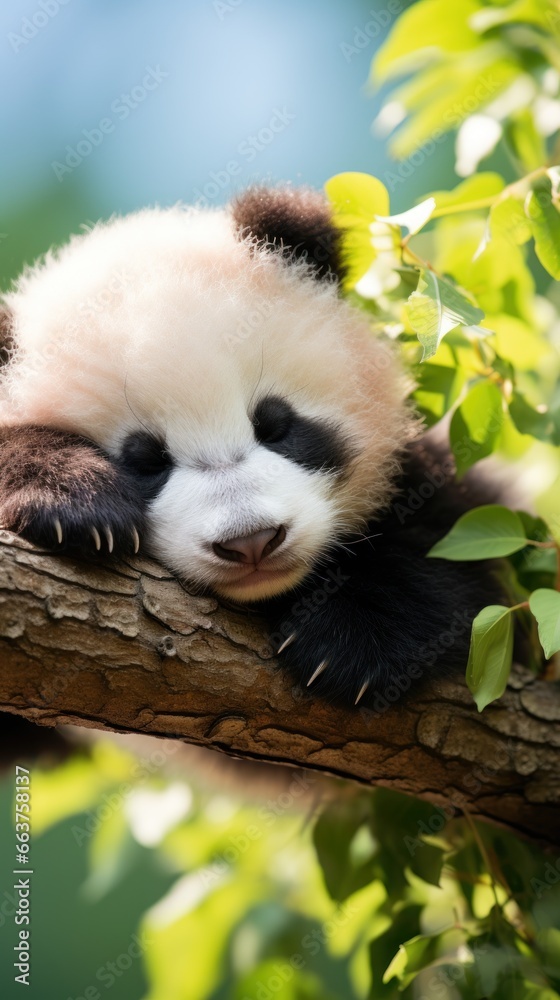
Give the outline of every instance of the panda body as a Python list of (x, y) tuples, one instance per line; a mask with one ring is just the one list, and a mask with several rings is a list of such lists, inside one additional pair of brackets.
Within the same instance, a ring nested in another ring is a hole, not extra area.
[[(467, 485), (454, 484), (447, 457), (418, 436), (418, 423), (406, 401), (407, 381), (389, 344), (372, 336), (364, 318), (340, 298), (335, 278), (342, 266), (339, 239), (320, 196), (304, 191), (251, 191), (226, 210), (150, 209), (94, 227), (26, 272), (5, 298), (4, 338), (9, 357), (0, 375), (0, 525), (58, 550), (147, 551), (187, 583), (241, 603), (257, 602), (268, 618), (275, 646), (298, 680), (324, 695), (352, 701), (374, 697), (401, 678), (464, 660), (470, 621), (495, 588), (488, 570), (426, 560), (426, 551), (466, 508), (488, 498)], [(439, 484), (422, 510), (405, 516), (395, 499), (426, 482)], [(463, 623), (449, 648), (445, 634), (457, 613)]]

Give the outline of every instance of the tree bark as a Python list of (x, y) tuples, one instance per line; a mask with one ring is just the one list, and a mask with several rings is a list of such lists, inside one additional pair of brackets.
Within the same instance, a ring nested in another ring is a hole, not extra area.
[(0, 709), (48, 726), (64, 723), (178, 739), (245, 758), (307, 768), (371, 785), (381, 785), (426, 798), (450, 814), (466, 810), (474, 817), (498, 823), (547, 845), (560, 845), (560, 688), (516, 667), (504, 697), (479, 714), (462, 679), (445, 679), (421, 688), (382, 711), (367, 709), (351, 711), (319, 701), (296, 688), (271, 657), (264, 628), (256, 613), (227, 610), (211, 597), (191, 596), (165, 569), (146, 560), (87, 563), (42, 553), (6, 532), (0, 532)]

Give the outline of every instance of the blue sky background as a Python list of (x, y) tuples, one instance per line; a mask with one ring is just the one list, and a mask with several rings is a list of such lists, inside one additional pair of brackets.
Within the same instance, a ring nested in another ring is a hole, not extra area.
[[(366, 85), (371, 57), (386, 35), (386, 0), (216, 0), (161, 0), (20, 0), (4, 0), (0, 8), (0, 86), (3, 97), (2, 150), (0, 174), (0, 279), (5, 283), (24, 263), (86, 222), (149, 204), (194, 200), (206, 189), (215, 205), (249, 182), (286, 180), (320, 187), (329, 176), (342, 170), (362, 170), (382, 176), (393, 167), (382, 142), (372, 134), (371, 125), (382, 100), (369, 94)], [(451, 139), (394, 194), (395, 210), (410, 204), (418, 194), (449, 179), (453, 148)], [(94, 130), (108, 117), (113, 127), (79, 164), (58, 177), (52, 163), (64, 163), (68, 150), (84, 140), (83, 130)], [(137, 93), (148, 68), (167, 74), (124, 118), (122, 95)], [(259, 150), (249, 151), (250, 137), (267, 128), (277, 110), (291, 119)], [(378, 35), (353, 54), (342, 47), (354, 45), (355, 33), (373, 18), (379, 21)], [(238, 168), (233, 176), (227, 168), (233, 162)]]

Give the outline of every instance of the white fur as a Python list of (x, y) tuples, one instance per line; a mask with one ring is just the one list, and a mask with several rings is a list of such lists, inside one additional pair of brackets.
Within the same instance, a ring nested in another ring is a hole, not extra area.
[[(305, 266), (284, 262), (278, 255), (236, 239), (229, 212), (178, 208), (147, 210), (97, 226), (25, 273), (6, 301), (14, 316), (18, 349), (0, 384), (0, 419), (4, 422), (46, 424), (83, 433), (116, 456), (128, 432), (145, 428), (163, 436), (177, 467), (150, 509), (148, 548), (183, 577), (241, 599), (263, 597), (295, 583), (327, 544), (386, 503), (397, 464), (396, 451), (411, 434), (412, 419), (403, 401), (406, 387), (389, 345), (372, 337), (364, 318), (339, 299), (334, 285), (313, 280)], [(328, 473), (307, 471), (257, 444), (248, 414), (254, 401), (271, 392), (286, 397), (299, 413), (338, 424), (356, 451), (347, 476), (341, 480)], [(239, 587), (240, 565), (223, 563), (212, 553), (211, 543), (281, 523), (289, 529), (285, 543), (267, 558), (267, 568), (286, 568), (286, 574)]]

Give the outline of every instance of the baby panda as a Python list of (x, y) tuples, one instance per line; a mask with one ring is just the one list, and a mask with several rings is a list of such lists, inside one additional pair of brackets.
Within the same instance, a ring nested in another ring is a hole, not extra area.
[(488, 563), (461, 564), (425, 558), (428, 550), (469, 507), (491, 499), (480, 484), (454, 481), (450, 459), (425, 437), (406, 398), (409, 386), (392, 345), (372, 335), (365, 316), (340, 297), (339, 282), (345, 268), (341, 239), (322, 195), (309, 190), (255, 188), (220, 210), (181, 207), (148, 209), (95, 226), (25, 272), (5, 296), (0, 329), (0, 526), (54, 551), (130, 555), (140, 550), (162, 562), (190, 587), (262, 610), (280, 660), (301, 685), (326, 698), (366, 704), (390, 689), (406, 690), (412, 679), (465, 666), (472, 618), (485, 604), (502, 599)]

